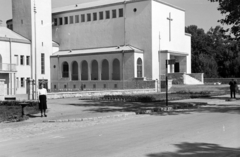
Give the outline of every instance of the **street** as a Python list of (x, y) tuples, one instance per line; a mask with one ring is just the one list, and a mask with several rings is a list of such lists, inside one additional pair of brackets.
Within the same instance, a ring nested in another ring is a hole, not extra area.
[[(109, 120), (103, 123), (91, 122), (97, 125), (87, 125), (84, 127), (75, 127), (69, 129), (52, 132), (51, 131), (33, 136), (5, 141), (0, 142), (0, 157), (88, 157), (173, 157), (198, 157), (202, 156), (219, 157), (219, 156), (236, 157), (240, 157), (240, 110), (239, 105), (232, 105), (227, 106), (221, 105), (212, 107), (215, 109), (206, 108), (201, 110), (169, 113), (154, 115), (138, 115), (117, 119)], [(69, 122), (67, 123), (59, 123), (58, 125), (75, 125), (82, 122)]]

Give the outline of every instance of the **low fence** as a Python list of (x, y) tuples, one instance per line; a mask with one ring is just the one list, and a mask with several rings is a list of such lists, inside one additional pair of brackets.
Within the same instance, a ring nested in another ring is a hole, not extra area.
[(152, 80), (148, 81), (140, 80), (120, 81), (70, 81), (64, 80), (62, 81), (52, 81), (51, 86), (51, 92), (55, 92), (80, 91), (85, 91), (104, 90), (109, 90), (128, 89), (153, 89), (157, 88), (157, 84), (156, 80)]
[(229, 83), (232, 79), (236, 80), (239, 85), (240, 81), (240, 78), (204, 78), (204, 83), (207, 84), (211, 84), (218, 83), (218, 82), (222, 84), (229, 84)]

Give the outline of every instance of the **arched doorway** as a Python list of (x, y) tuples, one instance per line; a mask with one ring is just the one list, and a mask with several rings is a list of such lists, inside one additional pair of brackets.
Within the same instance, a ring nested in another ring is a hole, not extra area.
[(140, 78), (142, 77), (142, 59), (140, 58), (138, 58), (137, 63), (137, 77)]
[(112, 80), (120, 80), (120, 61), (118, 59), (114, 59), (113, 64), (113, 73)]
[(62, 67), (62, 77), (64, 78), (68, 78), (69, 76), (69, 66), (67, 62), (63, 62)]
[(88, 80), (88, 65), (87, 61), (84, 60), (82, 63), (82, 68), (81, 72), (82, 70), (81, 76), (81, 80)]
[(109, 80), (109, 63), (105, 58), (102, 63), (102, 76), (101, 80)]
[(91, 79), (94, 80), (98, 80), (98, 62), (95, 60), (93, 60), (92, 63), (92, 75)]
[(72, 80), (78, 80), (78, 64), (75, 60), (72, 64)]

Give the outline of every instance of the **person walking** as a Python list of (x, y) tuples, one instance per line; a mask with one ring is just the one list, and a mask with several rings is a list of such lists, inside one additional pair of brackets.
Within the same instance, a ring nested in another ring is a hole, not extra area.
[(233, 79), (229, 82), (230, 88), (230, 94), (231, 98), (236, 98), (236, 92), (237, 84), (235, 80)]
[(40, 103), (39, 104), (39, 108), (41, 112), (41, 117), (43, 117), (43, 113), (45, 117), (47, 117), (46, 113), (47, 105), (47, 91), (44, 87), (42, 83), (40, 86), (40, 89), (38, 91)]

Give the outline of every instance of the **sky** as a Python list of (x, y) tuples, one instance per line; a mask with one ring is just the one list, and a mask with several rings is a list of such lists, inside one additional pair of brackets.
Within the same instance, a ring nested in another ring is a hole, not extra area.
[[(177, 6), (185, 10), (186, 12), (186, 20), (185, 22), (186, 26), (192, 25), (196, 25), (199, 27), (197, 28), (202, 28), (207, 32), (211, 27), (215, 27), (215, 26), (219, 25), (223, 26), (218, 22), (216, 22), (220, 19), (225, 17), (217, 10), (218, 6), (218, 3), (212, 3), (208, 0), (161, 0), (166, 2), (175, 6)], [(11, 19), (12, 17), (11, 0), (0, 0), (0, 21), (1, 19), (4, 26), (5, 26), (6, 20)], [(52, 7), (54, 8), (69, 5), (87, 2), (93, 1), (97, 1), (95, 0), (52, 0)]]

